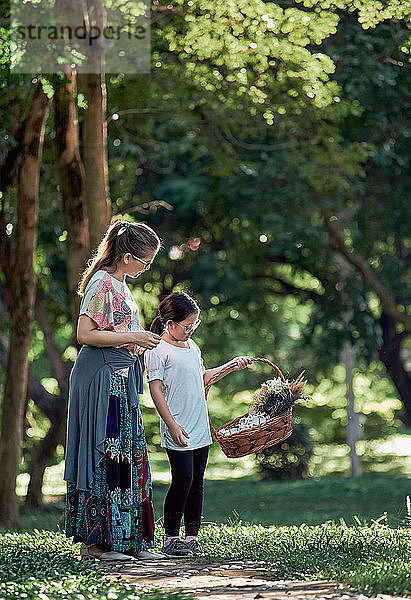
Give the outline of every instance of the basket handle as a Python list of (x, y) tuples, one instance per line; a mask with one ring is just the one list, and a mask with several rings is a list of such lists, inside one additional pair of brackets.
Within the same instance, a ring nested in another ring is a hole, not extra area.
[[(237, 362), (231, 362), (226, 365), (223, 369), (214, 374), (205, 387), (205, 395), (206, 401), (209, 390), (213, 384), (235, 370), (236, 365), (237, 367)], [(285, 380), (284, 376), (279, 368), (273, 363), (267, 359), (250, 357), (253, 362), (259, 362), (268, 365), (274, 369), (283, 382)], [(212, 433), (214, 438), (216, 435), (216, 431), (209, 416), (209, 422)]]

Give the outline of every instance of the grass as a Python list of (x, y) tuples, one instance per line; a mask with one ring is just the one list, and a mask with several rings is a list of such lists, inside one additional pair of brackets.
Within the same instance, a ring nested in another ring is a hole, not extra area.
[[(410, 492), (410, 480), (379, 476), (365, 476), (356, 480), (332, 478), (294, 482), (274, 482), (254, 481), (252, 477), (223, 481), (206, 481), (203, 525), (201, 539), (206, 551), (206, 560), (221, 559), (248, 559), (265, 562), (273, 578), (316, 579), (335, 579), (367, 594), (411, 594), (411, 526), (406, 517), (405, 498)], [(0, 599), (24, 598), (46, 600), (68, 596), (78, 600), (121, 598), (136, 599), (127, 587), (110, 587), (111, 596), (92, 568), (78, 562), (78, 549), (61, 532), (7, 533), (2, 537), (0, 559)], [(52, 499), (41, 510), (31, 511), (22, 506), (21, 518), (24, 528), (56, 528), (63, 515), (64, 503), (61, 497)], [(158, 483), (154, 487), (156, 515), (160, 515), (167, 485)], [(159, 600), (171, 596), (145, 595), (141, 591), (140, 600)], [(161, 518), (157, 533), (161, 536)]]
[(202, 530), (201, 541), (205, 548), (207, 558), (244, 559), (264, 560), (272, 572), (272, 579), (333, 579), (350, 586), (368, 595), (382, 594), (411, 594), (411, 530), (407, 528), (392, 529), (384, 525), (362, 526), (350, 527), (328, 523), (318, 526), (283, 527), (243, 526), (239, 523), (230, 526), (222, 525), (208, 526)]
[[(291, 482), (257, 481), (242, 479), (227, 481), (206, 481), (205, 486), (205, 496), (204, 517), (206, 521), (227, 521), (234, 517), (246, 522), (265, 525), (317, 525), (329, 520), (338, 521), (342, 518), (351, 524), (354, 515), (367, 522), (378, 518), (386, 511), (390, 525), (397, 526), (405, 517), (405, 497), (411, 494), (411, 485), (409, 479), (395, 479), (384, 476), (365, 476), (355, 480), (336, 478), (325, 478)], [(156, 486), (156, 503), (160, 503), (160, 488)], [(165, 492), (163, 485), (161, 493)]]
[[(376, 477), (368, 475), (355, 480), (338, 478), (324, 478), (290, 482), (256, 481), (251, 477), (224, 481), (218, 480), (206, 480), (205, 485), (205, 494), (203, 512), (204, 523), (216, 522), (229, 523), (238, 520), (246, 523), (283, 526), (316, 525), (331, 520), (338, 522), (342, 519), (349, 524), (353, 524), (354, 515), (365, 523), (377, 519), (386, 512), (389, 525), (395, 527), (403, 522), (406, 514), (405, 501), (406, 496), (411, 494), (410, 479), (381, 476)], [(56, 529), (64, 516), (64, 496), (47, 496), (44, 508), (34, 511), (21, 506), (21, 520), (23, 529)], [(155, 514), (157, 518), (161, 519), (164, 498), (169, 484), (155, 483), (153, 489)]]
[[(362, 460), (366, 474), (355, 480), (329, 475), (345, 471), (346, 449), (322, 446), (317, 449), (319, 463), (314, 471), (322, 476), (304, 481), (284, 482), (258, 480), (251, 457), (228, 462), (217, 448), (212, 450), (205, 484), (204, 525), (201, 531), (201, 539), (206, 551), (205, 560), (246, 558), (257, 561), (263, 561), (272, 574), (272, 579), (284, 578), (303, 579), (331, 578), (349, 585), (365, 594), (411, 594), (411, 528), (406, 518), (405, 497), (411, 493), (409, 460), (406, 456), (410, 436), (396, 436), (382, 445), (368, 446)], [(48, 469), (45, 486), (45, 507), (34, 511), (21, 506), (21, 521), (26, 533), (8, 532), (0, 536), (0, 600), (26, 599), (53, 600), (63, 598), (78, 600), (126, 600), (179, 600), (185, 596), (143, 591), (123, 584), (108, 585), (92, 567), (79, 562), (77, 545), (73, 545), (58, 528), (64, 516), (64, 487), (60, 464)], [(154, 501), (159, 536), (161, 532), (162, 505), (168, 486), (168, 467), (164, 453), (150, 453), (154, 485)], [(26, 482), (21, 474), (18, 489), (21, 497), (24, 493)], [(393, 463), (390, 454), (398, 457)]]
[[(378, 440), (361, 440), (358, 444), (358, 451), (361, 456), (361, 464), (363, 475), (382, 476), (389, 476), (399, 478), (411, 477), (411, 429), (409, 434), (394, 435)], [(350, 472), (349, 447), (345, 444), (316, 444), (310, 466), (311, 476), (317, 478), (322, 477), (345, 477)], [(253, 455), (237, 459), (226, 459), (218, 445), (214, 443), (211, 448), (206, 474), (208, 480), (218, 480), (237, 479), (252, 475), (258, 481), (258, 477), (255, 471), (255, 463)], [(65, 483), (63, 479), (64, 463), (61, 458), (60, 463), (46, 468), (43, 489), (43, 494), (48, 495), (63, 495), (65, 491)], [(150, 448), (149, 455), (153, 481), (157, 483), (167, 483), (169, 479), (169, 465), (165, 451)], [(17, 479), (17, 494), (22, 497), (26, 494), (29, 477), (29, 473), (21, 472)], [(59, 447), (60, 456), (63, 457), (63, 448)]]
[(111, 583), (109, 587), (100, 573), (91, 566), (79, 560), (78, 549), (61, 533), (46, 531), (19, 534), (10, 532), (0, 535), (0, 600), (97, 600), (167, 600), (182, 600), (188, 597), (182, 593), (163, 593), (157, 590), (149, 591), (139, 589), (123, 583)]
[[(371, 526), (348, 527), (343, 524), (326, 523), (318, 526), (265, 527), (261, 525), (246, 526), (238, 522), (231, 525), (214, 524), (205, 526), (201, 531), (200, 539), (205, 549), (205, 560), (226, 559), (248, 559), (263, 561), (272, 574), (272, 579), (335, 579), (368, 595), (383, 594), (411, 594), (411, 588), (411, 528), (394, 529), (377, 523)], [(187, 597), (180, 593), (166, 594), (155, 590), (151, 592), (122, 583), (111, 583), (109, 587), (98, 571), (88, 564), (80, 561), (78, 555), (78, 545), (74, 546), (61, 532), (35, 531), (23, 533), (10, 532), (0, 535), (0, 600), (57, 600), (69, 598), (76, 600), (180, 600)]]

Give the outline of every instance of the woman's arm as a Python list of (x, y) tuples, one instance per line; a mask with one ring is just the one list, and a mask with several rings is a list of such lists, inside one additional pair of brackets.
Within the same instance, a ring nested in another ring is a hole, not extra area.
[(245, 356), (239, 356), (224, 364), (220, 366), (216, 367), (212, 369), (208, 369), (205, 371), (203, 377), (205, 387), (214, 375), (219, 373), (223, 371), (226, 367), (231, 366), (233, 370), (239, 370), (243, 369), (252, 364), (252, 360), (251, 357)]
[(157, 379), (149, 382), (150, 393), (156, 408), (161, 417), (165, 423), (169, 431), (174, 442), (178, 445), (184, 447), (188, 445), (184, 438), (184, 436), (189, 439), (189, 436), (183, 428), (179, 425), (177, 423), (171, 414), (165, 399), (163, 391), (163, 382)]
[(98, 347), (107, 347), (124, 345), (124, 346), (137, 344), (145, 348), (151, 349), (156, 347), (162, 337), (152, 332), (142, 330), (134, 332), (120, 332), (103, 330), (99, 330), (96, 322), (85, 314), (79, 316), (77, 327), (77, 340), (81, 345), (85, 344)]

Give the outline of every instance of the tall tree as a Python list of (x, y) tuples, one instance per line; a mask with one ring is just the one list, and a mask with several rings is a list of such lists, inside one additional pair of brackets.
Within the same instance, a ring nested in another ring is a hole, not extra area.
[(0, 522), (3, 527), (19, 526), (18, 506), (15, 488), (22, 448), (22, 436), (23, 414), (27, 392), (28, 372), (28, 356), (35, 295), (34, 257), (37, 235), (39, 181), (39, 167), (41, 158), (45, 127), (49, 106), (49, 99), (43, 90), (42, 84), (38, 83), (34, 92), (25, 124), (22, 147), (22, 152), (18, 180), (18, 196), (16, 246), (14, 258), (10, 346), (5, 389), (2, 407), (2, 418), (0, 442), (0, 460), (2, 467), (2, 476), (0, 482)]
[(105, 78), (101, 72), (97, 74), (78, 74), (79, 91), (84, 95), (86, 105), (82, 116), (82, 155), (86, 176), (86, 195), (89, 226), (90, 248), (95, 249), (107, 228), (111, 217), (111, 203), (109, 195), (108, 175), (107, 140), (106, 109), (107, 104)]
[(89, 235), (86, 202), (86, 186), (84, 169), (80, 154), (79, 139), (79, 130), (77, 112), (77, 105), (76, 72), (68, 68), (62, 76), (63, 80), (57, 82), (55, 97), (55, 106), (56, 154), (60, 183), (65, 223), (67, 231), (67, 273), (72, 319), (74, 325), (77, 319), (79, 304), (79, 298), (77, 294), (77, 286), (81, 272), (84, 268), (89, 252)]
[[(89, 235), (85, 196), (85, 176), (79, 148), (79, 132), (77, 110), (76, 72), (67, 67), (61, 75), (56, 79), (55, 106), (56, 153), (65, 225), (67, 231), (66, 250), (67, 279), (73, 328), (75, 332), (79, 305), (77, 287), (80, 273), (84, 269), (89, 252)], [(25, 503), (33, 508), (42, 504), (42, 483), (45, 469), (53, 458), (57, 445), (63, 443), (65, 433), (66, 411), (62, 410), (56, 423), (51, 423), (48, 433), (36, 448), (30, 468), (30, 479)], [(65, 405), (68, 395), (68, 373), (60, 351), (51, 332), (47, 317), (40, 303), (38, 303), (37, 317), (46, 339), (46, 351), (58, 382), (61, 396)]]
[[(107, 105), (107, 95), (103, 61), (104, 49), (102, 35), (97, 41), (93, 57), (92, 68), (94, 72), (82, 73), (78, 74), (78, 84), (79, 90), (84, 96), (85, 107), (82, 120), (82, 155), (86, 176), (86, 198), (89, 226), (90, 249), (95, 250), (109, 224), (112, 213), (109, 189), (108, 170), (107, 135), (107, 123), (106, 119)], [(105, 11), (102, 0), (87, 0), (84, 15), (84, 21), (87, 27), (90, 27), (90, 13), (94, 17), (96, 25), (102, 32), (105, 26)]]

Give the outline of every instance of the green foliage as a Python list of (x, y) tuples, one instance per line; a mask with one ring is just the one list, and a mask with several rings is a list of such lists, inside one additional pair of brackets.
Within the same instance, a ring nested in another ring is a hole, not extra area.
[[(356, 443), (356, 448), (360, 461), (362, 473), (377, 475), (385, 473), (393, 477), (411, 476), (411, 464), (409, 460), (409, 437), (405, 435), (389, 436), (383, 440), (373, 440), (369, 441), (361, 439)], [(314, 452), (310, 464), (310, 472), (313, 477), (332, 476), (346, 476), (350, 473), (351, 463), (349, 447), (346, 443), (336, 444), (321, 443), (314, 446)]]
[[(338, 15), (330, 10), (308, 13), (296, 7), (282, 8), (280, 3), (265, 3), (259, 0), (251, 2), (244, 0), (239, 3), (222, 2), (212, 3), (206, 0), (188, 5), (182, 0), (175, 4), (185, 8), (184, 20), (179, 23), (171, 22), (171, 26), (162, 29), (162, 33), (167, 41), (169, 50), (179, 53), (180, 58), (186, 65), (187, 71), (196, 83), (217, 94), (232, 82), (238, 84), (238, 94), (249, 94), (255, 103), (265, 104), (269, 97), (264, 87), (266, 83), (264, 74), (273, 67), (277, 70), (279, 84), (288, 80), (309, 95), (316, 89), (314, 103), (325, 105), (331, 102), (333, 86), (328, 86), (329, 74), (335, 70), (332, 61), (322, 53), (310, 52), (307, 46), (320, 44), (322, 40), (335, 32), (338, 22)], [(194, 67), (194, 59), (201, 63), (207, 62), (208, 69)]]
[[(307, 387), (307, 402), (297, 404), (296, 411), (301, 421), (310, 426), (315, 442), (322, 443), (343, 443), (346, 439), (347, 414), (346, 375), (343, 365), (338, 365), (333, 370), (329, 378), (319, 379), (315, 382), (309, 383)], [(353, 380), (353, 386), (355, 398), (355, 409), (361, 416), (361, 439), (381, 439), (402, 429), (400, 418), (402, 411), (402, 406), (391, 384), (377, 363), (372, 363), (365, 372), (359, 369), (354, 369)]]
[(255, 459), (257, 467), (257, 471), (262, 474), (263, 479), (303, 479), (309, 476), (309, 464), (313, 451), (313, 443), (308, 426), (300, 422), (293, 424), (293, 432), (291, 436), (282, 442), (255, 454)]
[[(341, 295), (341, 267), (324, 231), (319, 203), (340, 219), (350, 244), (363, 254), (377, 276), (393, 294), (400, 310), (407, 311), (409, 302), (410, 204), (408, 200), (410, 181), (409, 68), (409, 33), (405, 2), (306, 0), (302, 2), (178, 2), (153, 25), (152, 76), (107, 75), (109, 111), (108, 123), (111, 194), (115, 211), (146, 222), (160, 232), (165, 245), (153, 269), (132, 286), (146, 326), (153, 316), (160, 296), (176, 289), (188, 289), (203, 305), (203, 323), (196, 336), (210, 368), (238, 354), (264, 355), (292, 374), (306, 367), (314, 396), (308, 407), (301, 406), (300, 415), (320, 443), (343, 441), (345, 434), (344, 382), (335, 380), (334, 372), (345, 339), (356, 345), (358, 410), (365, 414), (364, 437), (389, 435), (399, 427), (397, 395), (392, 385), (374, 369), (381, 340), (379, 303), (356, 272), (351, 271), (348, 290)], [(39, 292), (58, 344), (67, 360), (74, 358), (66, 276), (66, 234), (55, 165), (53, 110), (46, 127), (40, 186), (40, 217), (36, 271)], [(11, 75), (7, 70), (8, 48), (4, 43), (0, 55), (0, 128), (8, 133), (0, 138), (0, 156), (16, 145), (15, 132), (24, 119), (35, 84), (41, 79), (45, 91), (52, 96), (52, 84), (45, 78)], [(256, 389), (261, 382), (256, 372), (232, 376), (210, 393), (210, 408), (217, 425), (247, 410), (248, 401), (241, 390)], [(30, 356), (32, 370), (41, 381), (53, 377), (40, 331), (34, 326)], [(11, 185), (1, 197), (4, 217), (9, 224), (16, 225), (16, 188)], [(151, 408), (145, 423), (153, 447), (158, 441), (155, 412)], [(36, 425), (31, 432), (45, 433), (45, 421), (32, 411)], [(29, 463), (35, 437), (26, 438), (25, 466)], [(182, 258), (170, 260), (170, 249), (176, 245)], [(201, 241), (198, 251), (190, 248), (189, 239), (195, 237)], [(353, 314), (347, 327), (341, 321), (348, 308)], [(84, 104), (80, 94), (78, 98), (80, 126)], [(9, 322), (2, 318), (1, 331), (7, 335)], [(7, 21), (0, 24), (7, 42)], [(12, 249), (15, 241), (13, 231), (9, 237)]]
[(201, 542), (209, 559), (220, 557), (227, 559), (252, 559), (265, 561), (272, 573), (273, 579), (333, 579), (347, 584), (369, 595), (380, 593), (407, 595), (411, 590), (411, 565), (409, 559), (411, 548), (411, 539), (410, 530), (405, 528), (395, 530), (380, 524), (351, 527), (329, 523), (314, 527), (303, 526), (297, 527), (280, 527), (244, 526), (240, 523), (230, 526), (211, 526), (201, 531)]
[(365, 0), (297, 0), (297, 2), (304, 4), (304, 7), (311, 8), (315, 7), (319, 10), (324, 9), (328, 10), (333, 9), (347, 10), (351, 12), (357, 12), (357, 16), (358, 22), (362, 24), (363, 29), (375, 28), (380, 23), (386, 20), (409, 20), (411, 12), (410, 6), (408, 2), (403, 2), (400, 0), (387, 0), (383, 1)]
[(188, 596), (177, 593), (162, 593), (157, 590), (151, 591), (144, 590), (122, 583), (111, 583), (109, 587), (98, 571), (79, 560), (78, 547), (73, 545), (63, 534), (37, 530), (31, 533), (6, 533), (0, 536), (0, 600), (8, 600), (26, 598), (30, 600), (59, 600), (66, 597), (75, 600), (93, 600), (97, 597), (102, 600), (182, 600)]
[[(268, 340), (265, 349), (287, 344), (287, 340), (274, 335), (284, 315), (278, 310), (278, 319), (273, 318), (273, 305), (282, 306), (281, 296), (289, 284), (299, 303), (311, 307), (309, 322), (299, 330), (307, 351), (305, 364), (311, 364), (315, 373), (328, 373), (339, 360), (342, 344), (347, 338), (355, 344), (358, 362), (365, 366), (377, 357), (376, 350), (381, 341), (375, 302), (357, 273), (351, 272), (349, 289), (344, 297), (340, 292), (340, 266), (324, 233), (318, 207), (318, 197), (332, 212), (347, 211), (355, 216), (342, 221), (350, 243), (366, 257), (394, 294), (400, 295), (400, 307), (406, 301), (400, 291), (408, 287), (406, 257), (410, 242), (403, 226), (409, 221), (407, 196), (409, 164), (409, 126), (404, 118), (409, 94), (409, 77), (399, 49), (408, 33), (402, 24), (382, 24), (371, 34), (364, 31), (355, 20), (343, 15), (337, 33), (325, 41), (322, 48), (337, 64), (336, 79), (340, 85), (329, 106), (318, 109), (305, 100), (301, 105), (294, 99), (301, 97), (299, 86), (290, 88), (290, 80), (279, 83), (277, 73), (265, 72), (263, 105), (235, 97), (236, 84), (228, 85), (217, 111), (215, 104), (216, 95), (208, 93), (205, 84), (201, 94), (191, 78), (184, 92), (191, 90), (190, 119), (185, 156), (177, 159), (172, 173), (154, 179), (153, 192), (156, 198), (169, 202), (172, 210), (154, 212), (150, 221), (160, 229), (165, 221), (169, 247), (177, 243), (183, 250), (183, 259), (168, 267), (173, 273), (173, 282), (182, 281), (200, 295), (204, 308), (211, 306), (210, 298), (218, 296), (218, 308), (212, 308), (212, 321), (220, 332), (219, 321), (231, 324), (230, 344), (234, 328), (243, 332), (243, 340), (235, 340), (238, 345), (250, 343), (250, 335), (258, 348), (260, 339)], [(169, 80), (166, 91), (160, 98), (176, 120), (178, 113), (177, 93)], [(200, 250), (196, 253), (184, 250), (184, 240), (194, 235), (201, 239)], [(141, 179), (147, 195), (150, 171), (140, 161)], [(343, 327), (341, 316), (348, 308), (354, 312), (349, 325)], [(176, 68), (168, 54), (165, 66), (170, 75)], [(387, 215), (386, 197), (396, 208)], [(199, 12), (199, 21), (205, 16), (195, 4), (190, 10)], [(296, 344), (294, 355), (301, 356), (304, 350)], [(215, 338), (208, 335), (206, 342), (210, 350)], [(379, 60), (387, 51), (391, 60)], [(235, 320), (228, 316), (231, 311), (239, 315)], [(261, 233), (267, 237), (266, 243), (260, 243)], [(257, 319), (265, 325), (256, 330)]]

